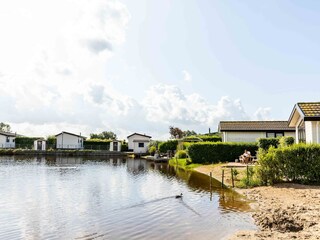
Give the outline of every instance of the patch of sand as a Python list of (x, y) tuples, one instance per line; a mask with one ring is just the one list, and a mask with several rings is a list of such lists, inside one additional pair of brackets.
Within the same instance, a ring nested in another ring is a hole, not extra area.
[[(254, 201), (252, 207), (255, 211), (252, 215), (259, 229), (256, 231), (242, 231), (235, 234), (229, 239), (236, 240), (250, 239), (248, 240), (259, 239), (320, 239), (320, 186), (310, 186), (297, 184), (286, 183), (265, 187), (258, 187), (251, 189), (237, 189), (235, 190), (244, 195), (249, 199)], [(207, 174), (213, 172), (214, 177), (218, 176), (217, 180), (221, 180), (221, 166), (211, 167), (203, 166), (195, 170)]]

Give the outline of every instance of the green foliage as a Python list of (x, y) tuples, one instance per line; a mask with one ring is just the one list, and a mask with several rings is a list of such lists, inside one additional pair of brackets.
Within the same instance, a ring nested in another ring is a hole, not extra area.
[(16, 146), (17, 148), (32, 149), (34, 146), (34, 141), (40, 138), (38, 137), (26, 137), (18, 136), (18, 138), (17, 136), (15, 140)]
[(197, 134), (196, 132), (192, 130), (191, 131), (189, 130), (185, 130), (187, 131), (183, 131), (183, 136), (185, 137), (198, 135)]
[(294, 144), (295, 140), (293, 137), (289, 137), (285, 136), (283, 137), (281, 137), (279, 141), (279, 142), (280, 147), (285, 147), (290, 146)]
[(111, 140), (107, 139), (88, 139), (84, 141), (83, 145), (84, 149), (97, 150), (110, 150), (110, 144)]
[(6, 124), (2, 122), (0, 122), (0, 131), (7, 132), (11, 132), (11, 128), (9, 124)]
[(167, 151), (175, 151), (177, 149), (178, 141), (176, 140), (168, 140), (170, 141), (163, 142), (159, 144), (159, 151), (162, 153), (167, 153)]
[(279, 138), (260, 138), (258, 141), (258, 147), (264, 149), (264, 150), (268, 150), (270, 146), (277, 147), (279, 144)]
[(186, 151), (184, 150), (180, 150), (176, 152), (175, 157), (179, 158), (180, 159), (187, 158), (188, 156)]
[(47, 145), (52, 147), (53, 148), (57, 147), (56, 146), (56, 137), (53, 135), (49, 136), (47, 138)]
[(198, 135), (197, 137), (201, 139), (205, 142), (222, 142), (222, 137), (217, 135)]
[(103, 132), (98, 134), (92, 133), (90, 134), (90, 138), (93, 139), (109, 139), (116, 140), (117, 138), (116, 134), (111, 131), (103, 131)]
[(152, 146), (148, 148), (148, 151), (151, 156), (155, 156), (154, 155), (156, 151), (157, 150), (155, 146)]
[(128, 151), (128, 143), (125, 141), (123, 141), (121, 145), (121, 152), (125, 152)]
[(296, 144), (288, 147), (276, 148), (271, 148), (267, 151), (259, 150), (259, 161), (260, 167), (258, 173), (259, 177), (265, 185), (271, 184), (285, 180), (294, 182), (303, 183), (320, 183), (320, 144)]
[(169, 132), (172, 139), (179, 139), (183, 137), (184, 135), (184, 133), (180, 128), (171, 126), (169, 128)]
[(191, 145), (188, 149), (188, 154), (191, 159), (193, 163), (217, 163), (222, 162), (233, 161), (237, 158), (242, 154), (243, 154), (244, 150), (248, 150), (252, 153), (259, 149), (255, 143), (229, 143), (215, 142), (217, 143), (209, 142), (202, 142), (200, 143), (195, 143)]
[(155, 140), (151, 140), (148, 146), (149, 148), (153, 146), (157, 149), (158, 149), (159, 144), (163, 142), (161, 141)]

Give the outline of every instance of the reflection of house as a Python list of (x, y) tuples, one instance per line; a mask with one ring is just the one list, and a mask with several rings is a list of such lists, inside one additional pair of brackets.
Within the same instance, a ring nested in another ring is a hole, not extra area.
[(46, 140), (42, 138), (35, 140), (34, 143), (34, 149), (37, 150), (41, 150), (45, 151), (46, 149)]
[(143, 153), (141, 154), (147, 153), (148, 149), (148, 146), (151, 140), (151, 136), (144, 135), (144, 134), (135, 133), (133, 134), (132, 134), (127, 137), (128, 139), (128, 148), (129, 150), (133, 150), (134, 153)]
[(3, 132), (0, 131), (0, 148), (15, 148), (15, 142), (16, 134), (13, 133)]
[(108, 150), (112, 151), (115, 151), (120, 152), (121, 150), (121, 141), (116, 140), (112, 140), (114, 141), (110, 142), (110, 149)]
[(85, 139), (85, 137), (71, 133), (66, 132), (62, 132), (56, 135), (56, 148), (59, 149), (83, 149), (83, 142)]
[(298, 103), (295, 105), (289, 118), (289, 126), (295, 128), (296, 138), (296, 143), (302, 142), (311, 143), (320, 143), (320, 102), (311, 102), (307, 103)]
[(287, 121), (221, 121), (219, 125), (219, 131), (222, 135), (223, 142), (255, 142), (259, 138), (271, 138), (285, 136), (290, 136), (295, 137), (295, 128), (289, 126)]

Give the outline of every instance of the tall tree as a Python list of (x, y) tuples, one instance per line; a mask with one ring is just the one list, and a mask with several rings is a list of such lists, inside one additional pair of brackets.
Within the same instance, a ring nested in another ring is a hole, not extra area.
[(116, 140), (117, 138), (116, 134), (111, 131), (103, 131), (103, 132), (98, 134), (92, 133), (90, 134), (90, 138), (93, 139), (93, 138), (102, 139), (109, 139)]
[(2, 122), (0, 122), (0, 131), (7, 132), (11, 132), (11, 128), (9, 124), (6, 124)]
[(180, 128), (172, 126), (169, 127), (169, 132), (171, 136), (172, 139), (179, 139), (183, 137), (184, 136), (183, 132)]
[(183, 131), (183, 135), (184, 137), (193, 136), (197, 135), (197, 133), (193, 130), (185, 130), (187, 131)]

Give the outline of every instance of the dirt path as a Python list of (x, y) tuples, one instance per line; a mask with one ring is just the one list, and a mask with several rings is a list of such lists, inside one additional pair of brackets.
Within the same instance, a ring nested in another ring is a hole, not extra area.
[[(320, 186), (309, 186), (297, 184), (278, 184), (271, 187), (259, 187), (251, 189), (235, 189), (244, 195), (249, 199), (255, 201), (252, 206), (255, 211), (253, 217), (259, 229), (258, 231), (246, 231), (238, 232), (229, 239), (304, 239), (320, 239)], [(202, 166), (195, 170), (207, 174), (209, 174), (211, 170), (214, 176), (218, 176), (217, 180), (221, 179), (221, 166), (215, 166), (216, 170), (212, 167)]]

